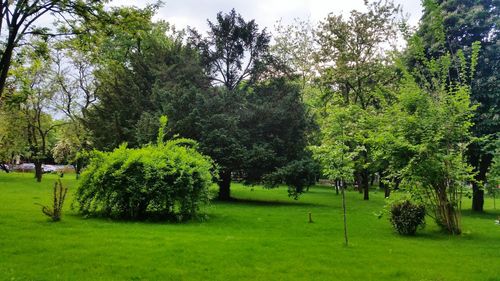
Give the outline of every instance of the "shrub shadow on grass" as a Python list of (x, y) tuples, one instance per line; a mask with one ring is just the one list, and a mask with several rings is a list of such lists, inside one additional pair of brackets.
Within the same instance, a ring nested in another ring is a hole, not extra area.
[(231, 198), (231, 199), (227, 201), (222, 201), (218, 200), (214, 201), (218, 203), (237, 204), (255, 206), (275, 207), (286, 206), (326, 206), (324, 205), (306, 202), (296, 201), (292, 201), (270, 200), (263, 200), (243, 198)]
[(482, 242), (490, 241), (493, 243), (497, 242), (497, 239), (489, 236), (483, 235), (477, 232), (471, 232), (465, 229), (460, 235), (452, 235), (448, 233), (443, 230), (425, 230), (420, 230), (414, 235), (400, 235), (396, 233), (394, 234), (405, 239), (412, 240), (416, 239), (417, 240), (442, 241), (458, 240), (463, 241), (484, 241)]
[(444, 231), (438, 230), (427, 230), (423, 229), (425, 230), (418, 230), (416, 234), (414, 235), (399, 235), (400, 237), (404, 237), (410, 239), (428, 240), (439, 241), (448, 240), (453, 237), (458, 237), (460, 236), (455, 236), (448, 234)]
[(498, 219), (499, 216), (500, 218), (500, 210), (491, 210), (479, 213), (480, 212), (473, 212), (473, 211), (469, 209), (467, 210), (462, 210), (462, 212), (461, 212), (463, 217), (477, 218), (489, 220), (493, 220)]
[(129, 224), (160, 225), (164, 224), (173, 225), (179, 225), (196, 224), (206, 222), (209, 218), (207, 213), (201, 213), (195, 217), (185, 220), (180, 220), (167, 216), (156, 214), (152, 214), (148, 216), (138, 219), (125, 218), (116, 216), (108, 216), (98, 212), (94, 213), (88, 214), (71, 213), (64, 216), (75, 218), (73, 219), (96, 221), (101, 222), (123, 224)]

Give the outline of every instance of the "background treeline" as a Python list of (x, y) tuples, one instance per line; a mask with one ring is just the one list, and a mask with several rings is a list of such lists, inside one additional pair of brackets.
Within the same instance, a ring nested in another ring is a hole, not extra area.
[[(472, 186), (473, 210), (482, 211), (485, 185), (489, 169), (498, 153), (499, 112), (498, 73), (498, 34), (499, 14), (497, 1), (426, 1), (422, 2), (424, 13), (418, 27), (407, 26), (399, 7), (388, 1), (366, 3), (366, 12), (354, 11), (347, 17), (331, 14), (319, 23), (297, 20), (288, 26), (278, 23), (273, 34), (233, 10), (228, 13), (221, 12), (208, 22), (208, 34), (202, 34), (195, 30), (177, 30), (167, 22), (151, 20), (159, 6), (152, 5), (142, 9), (126, 7), (105, 8), (103, 2), (95, 1), (79, 7), (82, 1), (59, 1), (47, 10), (64, 19), (70, 13), (72, 20), (59, 20), (55, 30), (33, 28), (28, 21), (15, 35), (13, 46), (10, 33), (2, 36), (2, 71), (7, 70), (1, 85), (0, 154), (2, 162), (9, 163), (19, 156), (35, 163), (38, 181), (42, 178), (41, 164), (50, 162), (73, 163), (78, 172), (85, 163), (85, 152), (94, 149), (110, 151), (126, 142), (130, 148), (142, 147), (156, 141), (160, 116), (168, 116), (167, 138), (189, 138), (198, 141), (200, 152), (211, 157), (217, 165), (219, 173), (219, 199), (229, 199), (231, 181), (236, 179), (249, 183), (264, 182), (267, 186), (288, 185), (290, 195), (296, 197), (321, 176), (328, 178), (340, 186), (356, 186), (368, 201), (370, 186), (379, 185), (389, 197), (390, 189), (411, 187), (415, 195), (431, 206), (436, 220), (452, 233), (460, 232), (457, 206), (468, 185)], [(30, 8), (5, 2), (4, 8), (32, 17)]]

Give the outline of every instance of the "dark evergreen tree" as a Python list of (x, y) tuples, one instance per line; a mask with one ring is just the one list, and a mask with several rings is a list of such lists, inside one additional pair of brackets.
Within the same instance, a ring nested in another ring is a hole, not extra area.
[[(259, 33), (254, 21), (246, 22), (234, 12), (226, 16), (218, 15), (218, 24), (225, 27), (229, 22), (236, 25), (231, 27), (228, 35), (224, 32), (216, 34), (225, 38), (213, 37), (213, 41), (202, 39), (195, 44), (192, 37), (189, 44), (184, 44), (182, 36), (164, 35), (168, 30), (164, 24), (151, 24), (149, 11), (121, 11), (119, 15), (136, 15), (113, 31), (115, 36), (105, 40), (104, 48), (115, 46), (128, 46), (127, 51), (115, 58), (112, 53), (103, 52), (104, 64), (95, 72), (98, 83), (96, 94), (99, 101), (88, 113), (87, 123), (93, 133), (95, 144), (98, 148), (110, 150), (126, 141), (132, 148), (148, 143), (156, 138), (158, 116), (166, 114), (169, 118), (168, 137), (181, 136), (197, 140), (203, 153), (212, 157), (219, 167), (219, 199), (230, 200), (230, 182), (235, 176), (249, 183), (261, 181), (265, 175), (272, 173), (294, 161), (307, 160), (305, 132), (310, 126), (305, 107), (301, 100), (301, 89), (295, 81), (284, 78), (273, 78), (261, 63), (267, 55), (268, 35), (264, 32)], [(231, 50), (214, 51), (221, 44), (220, 40), (230, 40)], [(215, 63), (225, 65), (229, 72), (218, 72), (213, 68)], [(313, 165), (294, 165), (283, 171), (291, 173), (295, 166), (305, 170)], [(133, 33), (131, 27), (138, 27), (140, 31)], [(217, 25), (211, 23), (211, 28), (218, 30)], [(299, 190), (305, 186), (301, 181)]]

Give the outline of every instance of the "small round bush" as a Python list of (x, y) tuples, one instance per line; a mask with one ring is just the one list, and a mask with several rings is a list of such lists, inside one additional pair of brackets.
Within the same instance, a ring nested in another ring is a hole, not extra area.
[(424, 227), (425, 225), (425, 207), (421, 205), (415, 204), (407, 200), (391, 204), (390, 219), (393, 226), (398, 233), (404, 235), (415, 235), (416, 231), (419, 226)]
[(212, 161), (207, 157), (200, 154), (192, 146), (180, 145), (178, 141), (172, 141), (161, 145), (152, 145), (137, 149), (131, 149), (122, 146), (109, 153), (96, 152), (82, 175), (76, 194), (75, 204), (80, 212), (86, 215), (100, 215), (115, 218), (140, 220), (150, 218), (166, 218), (181, 221), (187, 220), (195, 216), (202, 205), (207, 204), (210, 199), (209, 188), (212, 183)]

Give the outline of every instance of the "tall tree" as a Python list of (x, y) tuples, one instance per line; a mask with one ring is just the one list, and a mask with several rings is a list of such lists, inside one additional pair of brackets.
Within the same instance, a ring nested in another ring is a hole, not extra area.
[(293, 23), (289, 25), (284, 25), (280, 20), (275, 27), (274, 42), (271, 48), (272, 54), (285, 64), (293, 74), (298, 75), (302, 83), (302, 88), (305, 88), (312, 83), (316, 76), (317, 66), (317, 60), (314, 58), (318, 47), (316, 41), (316, 29), (310, 20), (305, 20), (295, 19)]
[[(321, 23), (317, 33), (319, 48), (317, 55), (320, 65), (321, 82), (323, 89), (323, 103), (324, 107), (348, 108), (354, 115), (354, 119), (349, 127), (357, 131), (346, 132), (346, 136), (351, 136), (350, 141), (346, 143), (350, 148), (352, 152), (357, 151), (356, 157), (352, 160), (356, 162), (355, 171), (358, 184), (363, 191), (365, 200), (369, 200), (369, 174), (374, 172), (373, 158), (368, 139), (370, 127), (370, 116), (376, 114), (391, 100), (391, 88), (396, 83), (397, 77), (391, 66), (391, 58), (387, 53), (387, 48), (396, 43), (398, 34), (398, 14), (401, 9), (390, 1), (369, 3), (365, 2), (367, 6), (367, 12), (352, 11), (348, 19), (331, 14)], [(325, 115), (336, 111), (326, 110)]]
[(29, 158), (35, 163), (35, 177), (39, 183), (42, 178), (42, 165), (50, 155), (51, 147), (53, 141), (52, 136), (55, 129), (59, 124), (54, 122), (51, 115), (52, 111), (52, 102), (55, 92), (53, 83), (50, 78), (50, 67), (51, 61), (46, 59), (37, 52), (38, 48), (34, 51), (30, 49), (25, 49), (28, 58), (23, 65), (20, 65), (13, 69), (13, 74), (16, 90), (17, 102), (11, 104), (11, 110), (19, 111), (22, 118), (22, 126), (25, 131), (24, 135), (28, 146)]
[[(259, 181), (267, 174), (293, 160), (298, 160), (304, 153), (304, 133), (308, 124), (304, 107), (300, 100), (300, 89), (295, 82), (282, 79), (268, 79), (258, 78), (262, 65), (252, 62), (246, 71), (234, 64), (242, 63), (246, 56), (236, 56), (241, 62), (231, 62), (230, 69), (235, 73), (239, 73), (238, 84), (228, 87), (218, 81), (206, 63), (211, 60), (203, 56), (206, 49), (190, 40), (190, 44), (186, 45), (181, 34), (173, 32), (165, 23), (152, 23), (149, 14), (141, 16), (141, 11), (120, 11), (126, 20), (104, 46), (128, 46), (127, 50), (120, 48), (118, 55), (125, 60), (107, 59), (95, 73), (98, 84), (96, 94), (98, 101), (88, 112), (88, 124), (93, 134), (95, 146), (104, 149), (111, 149), (126, 141), (131, 146), (139, 146), (153, 141), (156, 137), (158, 115), (167, 115), (170, 120), (166, 133), (171, 137), (180, 136), (198, 140), (201, 151), (215, 159), (220, 169), (220, 199), (230, 199), (231, 175), (236, 175), (248, 182)], [(254, 48), (253, 43), (242, 43), (244, 47)], [(136, 27), (140, 27), (140, 36), (135, 36)], [(126, 14), (137, 15), (130, 19)], [(261, 52), (247, 51), (253, 55)]]
[[(296, 197), (303, 192), (303, 188), (314, 183), (314, 177), (310, 177), (315, 167), (309, 164), (310, 156), (305, 149), (307, 144), (306, 137), (308, 131), (311, 127), (311, 121), (301, 100), (301, 89), (298, 81), (288, 81), (285, 77), (261, 82), (245, 90), (236, 90), (230, 91), (219, 88), (217, 92), (205, 97), (202, 116), (200, 121), (201, 135), (200, 143), (202, 151), (212, 157), (219, 166), (219, 198), (223, 200), (230, 200), (230, 188), (233, 175), (249, 183), (261, 182), (264, 178), (269, 179), (270, 187), (285, 183), (289, 186), (289, 195)], [(310, 179), (295, 180), (290, 175), (301, 173)]]
[(8, 106), (4, 106), (0, 111), (0, 168), (8, 172), (9, 170), (7, 165), (15, 163), (18, 157), (28, 157), (28, 150), (27, 139), (25, 135), (25, 125), (22, 113), (18, 110), (13, 110)]
[(233, 9), (227, 14), (218, 13), (215, 22), (208, 20), (209, 31), (207, 37), (202, 37), (196, 30), (191, 30), (190, 43), (199, 49), (208, 74), (215, 83), (222, 85), (229, 90), (233, 90), (248, 80), (251, 82), (257, 80), (262, 73), (269, 57), (269, 48), (270, 36), (264, 29), (260, 32), (255, 20), (245, 21), (242, 16)]
[(53, 61), (51, 75), (55, 92), (53, 101), (55, 110), (64, 118), (64, 125), (58, 132), (58, 140), (53, 151), (54, 160), (60, 163), (71, 164), (75, 167), (76, 177), (79, 178), (80, 172), (83, 167), (79, 155), (85, 151), (91, 149), (92, 143), (91, 134), (86, 125), (87, 115), (88, 111), (97, 101), (96, 93), (97, 91), (97, 82), (93, 74), (96, 65), (92, 63), (91, 53), (85, 50), (79, 45), (77, 40), (62, 40), (53, 45), (51, 55)]
[[(474, 124), (472, 131), (476, 137), (482, 138), (482, 140), (471, 144), (468, 151), (469, 161), (477, 173), (473, 185), (473, 191), (472, 210), (477, 211), (482, 211), (484, 202), (484, 192), (481, 187), (484, 182), (493, 157), (492, 153), (486, 149), (488, 142), (497, 138), (500, 130), (500, 62), (498, 55), (500, 51), (499, 36), (500, 15), (499, 0), (475, 0), (471, 1), (461, 0), (425, 0), (424, 5), (424, 11), (419, 29), (418, 34), (424, 38), (424, 48), (427, 56), (432, 57), (449, 52), (455, 55), (460, 49), (464, 51), (465, 56), (471, 56), (471, 44), (476, 41), (481, 42), (481, 50), (478, 60), (475, 79), (472, 83), (471, 101), (478, 106), (473, 120)], [(460, 79), (457, 71), (450, 72), (450, 78), (456, 80)]]
[(170, 135), (180, 134), (184, 137), (198, 139), (199, 131), (195, 122), (197, 120), (195, 108), (200, 101), (197, 97), (202, 91), (206, 91), (209, 86), (209, 82), (198, 59), (196, 51), (184, 45), (181, 37), (170, 37), (166, 35), (168, 28), (165, 24), (152, 24), (152, 28), (141, 35), (140, 41), (133, 40), (130, 51), (122, 62), (107, 61), (103, 67), (95, 73), (98, 84), (96, 95), (98, 102), (89, 109), (86, 124), (92, 132), (94, 139), (94, 144), (101, 149), (112, 149), (125, 142), (134, 147), (147, 143), (155, 139), (157, 128), (158, 116), (165, 114), (169, 117), (168, 131)]
[[(247, 21), (233, 9), (228, 14), (218, 13), (215, 22), (208, 21), (209, 29), (208, 36), (203, 37), (195, 31), (191, 31), (190, 44), (198, 48), (208, 76), (217, 88), (206, 100), (202, 123), (201, 147), (210, 156), (220, 165), (219, 200), (230, 200), (230, 185), (234, 174), (248, 182), (260, 181), (267, 175), (276, 172), (272, 178), (297, 184), (289, 190), (291, 195), (301, 192), (304, 184), (285, 176), (285, 172), (312, 166), (301, 160), (285, 168), (288, 163), (305, 157), (305, 133), (308, 129), (307, 111), (301, 101), (300, 87), (294, 81), (288, 81), (282, 77), (283, 71), (279, 69), (277, 61), (270, 53), (270, 36), (265, 29), (260, 31), (254, 20)], [(277, 174), (279, 167), (283, 169)]]
[[(71, 32), (71, 27), (80, 21), (92, 20), (103, 7), (107, 0), (9, 0), (2, 0), (0, 3), (0, 100), (4, 92), (11, 63), (15, 54), (15, 50), (19, 47), (27, 35), (39, 35), (43, 37), (54, 36), (61, 33), (64, 34)], [(59, 31), (55, 31), (45, 27), (37, 27), (35, 23), (39, 22), (41, 17), (49, 14), (55, 15), (60, 21), (65, 23), (66, 27)]]
[[(191, 30), (190, 43), (199, 50), (208, 75), (215, 85), (219, 85), (223, 87), (210, 103), (217, 109), (218, 114), (211, 116), (209, 127), (213, 127), (213, 131), (220, 131), (219, 136), (210, 135), (205, 143), (210, 143), (209, 150), (211, 155), (221, 167), (219, 187), (219, 199), (228, 200), (230, 196), (231, 175), (233, 170), (241, 168), (244, 156), (243, 133), (239, 125), (238, 107), (242, 105), (244, 99), (241, 95), (242, 91), (238, 88), (243, 85), (250, 86), (255, 82), (265, 66), (264, 61), (269, 51), (270, 36), (265, 30), (259, 31), (258, 26), (254, 20), (246, 21), (233, 8), (228, 14), (218, 13), (215, 22), (208, 20), (209, 31), (207, 37), (203, 37), (195, 30)], [(228, 141), (232, 143), (224, 143)]]
[[(479, 42), (473, 43), (471, 61), (467, 60), (460, 49), (455, 55), (449, 53), (428, 60), (423, 52), (423, 40), (416, 34), (409, 42), (409, 50), (423, 67), (419, 69), (400, 67), (403, 75), (401, 86), (397, 96), (398, 100), (388, 112), (387, 125), (388, 134), (384, 135), (382, 141), (386, 143), (385, 151), (391, 158), (390, 172), (399, 175), (415, 197), (421, 199), (427, 206), (438, 225), (451, 234), (461, 234), (461, 197), (464, 192), (466, 182), (472, 180), (472, 168), (466, 163), (465, 150), (472, 137), (470, 129), (472, 125), (471, 119), (474, 108), (470, 101), (470, 91), (479, 50)], [(449, 80), (450, 72), (459, 71), (460, 81)], [(455, 59), (460, 62), (457, 70), (453, 64)]]

